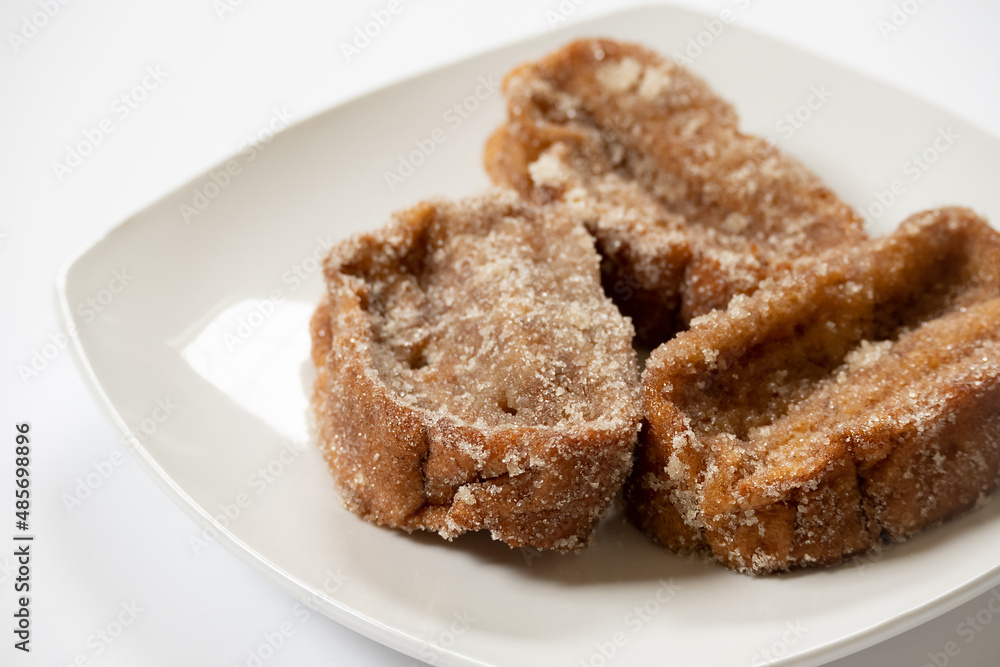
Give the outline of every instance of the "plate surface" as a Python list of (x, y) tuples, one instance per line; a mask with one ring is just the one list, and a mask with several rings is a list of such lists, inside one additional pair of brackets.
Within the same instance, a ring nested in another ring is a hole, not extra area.
[(735, 4), (731, 14), (710, 17), (665, 7), (634, 10), (569, 27), (422, 75), (313, 116), (193, 181), (121, 224), (65, 268), (59, 279), (60, 301), (87, 375), (150, 472), (196, 520), (189, 542), (195, 552), (224, 545), (323, 613), (375, 639), (433, 664), (590, 665), (696, 664), (700, 665), (819, 664), (875, 643), (937, 615), (1000, 582), (1000, 503), (995, 502), (879, 556), (835, 568), (754, 579), (656, 548), (615, 513), (601, 524), (598, 545), (575, 557), (509, 549), (483, 535), (464, 536), (450, 545), (431, 535), (409, 535), (370, 526), (342, 509), (319, 453), (309, 443), (306, 416), (310, 372), (307, 321), (321, 290), (318, 260), (336, 239), (383, 224), (390, 212), (431, 195), (465, 196), (488, 185), (480, 164), (482, 144), (504, 115), (499, 81), (510, 68), (584, 34), (625, 38), (683, 58), (739, 109), (746, 130), (767, 136), (806, 162), (846, 199), (867, 214), (872, 232), (883, 233), (912, 211), (959, 202), (1000, 221), (1000, 192), (991, 181), (1000, 170), (1000, 141), (947, 112), (853, 72), (728, 23), (740, 12)]

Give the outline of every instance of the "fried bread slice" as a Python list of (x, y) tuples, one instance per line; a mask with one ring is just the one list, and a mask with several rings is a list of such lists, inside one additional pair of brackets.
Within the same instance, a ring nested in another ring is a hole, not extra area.
[(814, 564), (830, 564), (887, 540), (898, 540), (970, 508), (994, 489), (1000, 476), (1000, 235), (968, 209), (946, 208), (913, 215), (894, 234), (819, 259), (805, 260), (780, 281), (767, 281), (753, 296), (736, 296), (727, 308), (693, 320), (691, 328), (657, 349), (647, 362), (642, 380), (648, 422), (626, 490), (627, 512), (632, 521), (656, 540), (677, 551), (706, 551), (733, 569), (758, 574)]
[(349, 509), (375, 523), (404, 529), (436, 531), (448, 540), (466, 531), (487, 530), (508, 544), (566, 551), (586, 546), (598, 521), (629, 472), (641, 417), (636, 356), (631, 346), (633, 328), (603, 293), (594, 241), (567, 208), (534, 206), (520, 200), (513, 191), (497, 191), (455, 202), (440, 200), (423, 203), (400, 213), (385, 227), (335, 245), (323, 266), (328, 290), (311, 323), (313, 361), (318, 371), (313, 404), (320, 445)]
[(799, 257), (865, 239), (861, 218), (803, 165), (762, 138), (740, 132), (735, 110), (689, 70), (640, 46), (603, 39), (585, 39), (570, 44), (541, 59), (516, 68), (503, 80), (509, 118), (487, 142), (484, 161), (493, 182), (514, 188), (535, 202), (564, 201), (579, 207), (603, 257), (604, 286), (625, 314), (633, 315), (642, 342), (660, 343), (696, 316), (725, 305), (734, 294), (752, 292), (763, 278)]

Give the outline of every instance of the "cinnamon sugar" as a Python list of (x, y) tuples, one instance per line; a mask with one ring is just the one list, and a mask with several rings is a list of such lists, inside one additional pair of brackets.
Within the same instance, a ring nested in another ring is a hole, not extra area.
[(324, 451), (351, 509), (378, 523), (409, 529), (431, 529), (449, 538), (469, 530), (487, 529), (509, 544), (572, 550), (587, 544), (595, 524), (629, 470), (639, 421), (638, 381), (631, 326), (600, 290), (599, 259), (590, 236), (568, 209), (534, 207), (519, 200), (513, 192), (495, 192), (457, 202), (430, 201), (404, 212), (382, 230), (354, 238), (334, 248), (324, 267), (330, 294), (313, 322), (314, 356), (322, 370), (317, 381), (316, 415)]
[[(517, 188), (523, 195), (542, 202), (563, 198), (571, 191), (595, 200), (589, 226), (603, 255), (606, 288), (620, 281), (635, 282), (630, 298), (608, 291), (622, 310), (637, 319), (640, 336), (648, 346), (667, 339), (691, 318), (726, 304), (734, 294), (752, 292), (761, 280), (801, 256), (863, 239), (860, 217), (803, 166), (762, 139), (739, 132), (735, 111), (688, 70), (639, 46), (606, 40), (579, 40), (538, 61), (516, 68), (505, 81), (509, 118), (487, 145), (485, 164), (494, 182)], [(653, 306), (665, 313), (655, 319), (643, 316)], [(631, 212), (629, 217), (613, 214), (619, 206)], [(667, 257), (668, 271), (653, 271)]]
[[(970, 210), (951, 208), (915, 215), (894, 234), (843, 252), (800, 262), (793, 274), (696, 321), (691, 328), (654, 352), (643, 377), (650, 424), (628, 492), (631, 518), (665, 544), (682, 549), (707, 549), (732, 568), (753, 572), (783, 570), (796, 565), (837, 562), (844, 556), (871, 548), (883, 535), (895, 540), (966, 509), (995, 486), (1000, 475), (1000, 437), (986, 417), (1000, 410), (1000, 236)], [(680, 530), (663, 530), (663, 512), (673, 514)]]
[[(654, 539), (678, 551), (704, 551), (739, 572), (763, 573), (838, 561), (957, 514), (988, 497), (1000, 476), (1000, 237), (968, 209), (945, 208), (913, 216), (888, 238), (866, 240), (859, 217), (801, 164), (760, 138), (740, 133), (734, 109), (691, 72), (641, 47), (605, 40), (580, 40), (510, 73), (505, 81), (509, 118), (489, 140), (484, 161), (493, 180), (520, 193), (499, 190), (455, 202), (434, 199), (402, 212), (379, 231), (354, 237), (335, 247), (325, 265), (328, 292), (313, 318), (314, 407), (321, 446), (350, 510), (377, 524), (454, 536), (481, 529), (510, 544), (567, 551), (582, 548), (629, 473), (640, 419), (647, 423), (626, 488), (627, 515)], [(647, 359), (640, 396), (632, 322), (637, 348), (665, 342)]]

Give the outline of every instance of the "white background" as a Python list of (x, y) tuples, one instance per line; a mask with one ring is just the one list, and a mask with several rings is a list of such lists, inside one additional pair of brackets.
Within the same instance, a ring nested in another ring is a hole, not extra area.
[[(360, 93), (489, 48), (548, 30), (559, 1), (461, 2), (457, 0), (402, 1), (403, 11), (350, 63), (340, 48), (386, 1), (324, 3), (317, 0), (231, 0), (178, 0), (156, 4), (121, 0), (70, 0), (44, 21), (40, 2), (3, 0), (0, 12), (0, 289), (3, 324), (0, 328), (0, 438), (10, 441), (0, 456), (1, 541), (6, 542), (15, 423), (30, 421), (33, 437), (33, 651), (29, 659), (12, 649), (13, 596), (8, 547), (0, 549), (0, 664), (70, 665), (75, 660), (94, 665), (247, 665), (247, 654), (290, 617), (294, 600), (222, 548), (194, 555), (187, 543), (192, 523), (140, 469), (84, 384), (70, 350), (46, 345), (61, 340), (54, 295), (55, 272), (79, 250), (120, 221), (237, 150), (281, 108), (301, 118)], [(854, 67), (917, 94), (1000, 136), (1000, 4), (989, 0), (847, 0), (805, 3), (792, 0), (752, 0), (740, 23)], [(955, 633), (959, 623), (987, 607), (986, 595), (930, 623), (835, 665), (924, 665), (951, 640), (961, 646), (948, 665), (996, 665), (1000, 651), (1000, 615), (968, 644)], [(411, 665), (414, 661), (315, 614), (264, 665)], [(79, 166), (59, 179), (51, 166), (106, 117), (114, 128)], [(63, 501), (87, 475), (121, 455), (123, 462), (71, 513)], [(114, 100), (140, 83), (148, 66), (166, 75), (126, 117), (111, 107)], [(591, 17), (634, 3), (603, 0), (564, 1), (570, 21)], [(123, 603), (138, 605), (138, 617), (111, 645), (101, 644), (95, 633), (117, 619)], [(891, 19), (894, 4), (913, 13), (898, 30), (883, 36), (878, 21)], [(36, 376), (21, 378), (18, 369), (44, 350), (52, 356)], [(679, 3), (715, 16), (728, 2), (690, 0)], [(24, 28), (32, 16), (41, 29)]]

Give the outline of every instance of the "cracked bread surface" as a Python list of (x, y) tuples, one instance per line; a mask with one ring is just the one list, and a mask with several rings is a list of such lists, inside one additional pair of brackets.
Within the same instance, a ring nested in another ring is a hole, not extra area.
[(1000, 235), (968, 209), (946, 208), (913, 215), (894, 234), (818, 259), (802, 261), (790, 276), (764, 284), (755, 295), (734, 297), (727, 310), (710, 313), (653, 353), (643, 372), (647, 424), (626, 493), (629, 518), (657, 541), (677, 551), (704, 551), (739, 572), (764, 573), (805, 565), (829, 564), (874, 547), (883, 539), (896, 541), (972, 507), (995, 488), (1000, 472)]
[(497, 191), (455, 202), (432, 200), (397, 214), (387, 226), (336, 245), (323, 265), (328, 291), (312, 320), (313, 360), (318, 371), (313, 408), (321, 447), (349, 509), (375, 523), (411, 530), (432, 530), (449, 539), (467, 531), (486, 530), (507, 544), (568, 551), (583, 547), (629, 471), (640, 418), (637, 360), (631, 345), (634, 329), (602, 292), (594, 241), (569, 210), (525, 204), (511, 191)]
[(503, 81), (509, 117), (488, 141), (483, 162), (494, 183), (510, 186), (537, 202), (562, 201), (579, 208), (602, 253), (605, 288), (625, 314), (634, 316), (643, 343), (657, 345), (698, 315), (726, 305), (733, 295), (752, 292), (760, 281), (796, 258), (865, 239), (861, 218), (803, 165), (762, 138), (740, 132), (735, 110), (689, 70), (641, 46), (604, 39), (583, 39), (511, 71)]

